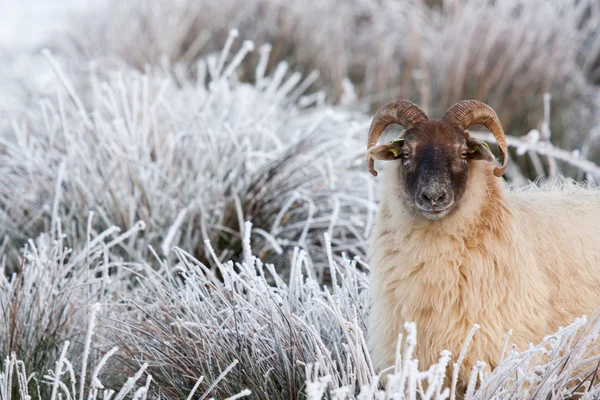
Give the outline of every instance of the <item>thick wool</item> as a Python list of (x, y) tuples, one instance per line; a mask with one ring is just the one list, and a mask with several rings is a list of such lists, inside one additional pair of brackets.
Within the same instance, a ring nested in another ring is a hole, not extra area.
[(590, 315), (600, 307), (600, 191), (566, 183), (554, 189), (509, 191), (501, 179), (492, 175), (494, 164), (484, 161), (471, 161), (467, 189), (456, 210), (441, 220), (431, 221), (422, 217), (406, 198), (398, 165), (388, 169), (383, 197), (370, 247), (371, 275), (373, 298), (369, 335), (369, 342), (375, 367), (380, 370), (393, 365), (397, 339), (407, 321), (416, 322), (418, 332), (417, 355), (421, 371), (438, 361), (441, 350), (450, 350), (455, 360), (474, 324), (481, 325), (470, 346), (459, 376), (459, 382), (466, 383), (473, 365), (480, 359), (494, 369), (499, 359), (507, 331), (512, 330), (511, 342), (522, 350), (582, 315)]

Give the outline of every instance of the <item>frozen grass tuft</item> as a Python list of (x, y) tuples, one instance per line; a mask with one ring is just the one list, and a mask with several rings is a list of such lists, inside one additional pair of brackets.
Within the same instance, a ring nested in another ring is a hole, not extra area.
[(253, 84), (239, 83), (233, 73), (253, 46), (248, 41), (236, 54), (229, 54), (227, 45), (219, 57), (209, 57), (198, 62), (198, 73), (206, 77), (206, 83), (190, 80), (183, 76), (151, 70), (144, 74), (125, 68), (107, 72), (91, 69), (84, 86), (67, 75), (49, 52), (44, 53), (57, 75), (56, 97), (39, 100), (38, 111), (25, 121), (12, 124), (13, 139), (1, 139), (7, 151), (0, 153), (0, 229), (9, 239), (8, 247), (17, 248), (42, 231), (65, 231), (73, 248), (85, 243), (89, 231), (100, 232), (115, 224), (129, 230), (139, 220), (146, 226), (144, 233), (132, 232), (129, 256), (145, 255), (149, 244), (167, 257), (174, 246), (185, 248), (201, 260), (210, 260), (201, 244), (210, 239), (219, 260), (235, 259), (242, 253), (243, 220), (253, 219), (255, 243), (262, 259), (274, 259), (295, 246), (301, 247), (317, 261), (325, 256), (320, 251), (324, 231), (330, 235), (334, 250), (360, 254), (372, 226), (375, 209), (373, 182), (362, 168), (363, 154), (363, 139), (369, 120), (365, 117), (327, 106), (313, 107), (319, 96), (303, 96), (307, 81), (282, 63), (272, 75), (263, 75), (264, 57), (257, 65), (257, 81)]
[(44, 234), (35, 241), (30, 241), (23, 253), (20, 270), (6, 275), (5, 264), (0, 269), (0, 354), (4, 363), (0, 375), (0, 400), (22, 399), (95, 399), (106, 398), (121, 399), (126, 398), (143, 399), (158, 390), (151, 386), (152, 378), (147, 373), (147, 364), (140, 364), (124, 371), (114, 360), (122, 351), (106, 338), (110, 336), (99, 320), (112, 318), (116, 305), (121, 303), (130, 293), (133, 278), (141, 267), (137, 264), (124, 262), (121, 257), (112, 253), (116, 246), (126, 246), (126, 242), (133, 230), (140, 230), (138, 225), (121, 235), (118, 229), (110, 229), (97, 235), (91, 233), (85, 247), (79, 253), (65, 248), (62, 234), (56, 241), (50, 241), (51, 234)]
[[(360, 260), (329, 256), (329, 265), (336, 282), (327, 288), (318, 284), (315, 271), (301, 248), (295, 248), (289, 276), (281, 276), (275, 266), (262, 263), (246, 245), (242, 262), (215, 262), (219, 270), (214, 271), (181, 249), (175, 248), (176, 260), (172, 265), (163, 260), (157, 270), (147, 262), (125, 263), (106, 247), (114, 239), (108, 234), (102, 239), (93, 236), (88, 250), (66, 251), (70, 260), (66, 263), (54, 247), (31, 246), (24, 256), (24, 269), (2, 284), (0, 304), (6, 304), (8, 293), (16, 293), (31, 307), (17, 310), (21, 316), (44, 314), (49, 309), (75, 310), (65, 314), (62, 332), (37, 350), (47, 358), (44, 366), (30, 363), (33, 354), (24, 350), (37, 347), (29, 338), (39, 329), (21, 317), (0, 325), (0, 343), (5, 361), (0, 376), (0, 399), (23, 398), (137, 398), (187, 399), (192, 398), (231, 398), (384, 399), (440, 399), (564, 398), (576, 393), (592, 399), (600, 393), (600, 385), (594, 385), (600, 359), (597, 339), (600, 332), (600, 319), (597, 314), (588, 319), (584, 317), (546, 337), (543, 342), (527, 349), (516, 349), (511, 346), (509, 334), (497, 368), (491, 372), (483, 362), (475, 366), (465, 393), (455, 388), (451, 381), (460, 367), (461, 355), (440, 351), (440, 362), (425, 369), (417, 362), (415, 349), (418, 340), (415, 324), (405, 324), (405, 334), (399, 338), (395, 365), (378, 375), (374, 373), (365, 340), (369, 306), (369, 281)], [(18, 344), (7, 350), (12, 326), (19, 331)], [(56, 297), (47, 301), (35, 300), (37, 293), (53, 293)], [(78, 294), (69, 298), (70, 306), (60, 302), (65, 293)], [(40, 271), (29, 279), (22, 271)], [(97, 272), (113, 267), (112, 274), (102, 275)], [(35, 282), (25, 288), (18, 279)], [(464, 353), (468, 350), (469, 338), (465, 338)], [(252, 225), (245, 224), (248, 233)], [(478, 334), (475, 326), (471, 335)]]
[[(97, 235), (91, 235), (83, 253), (75, 254), (64, 246), (64, 237), (60, 234), (56, 240), (51, 240), (52, 235), (43, 234), (35, 241), (29, 241), (22, 254), (19, 269), (12, 273), (6, 270), (6, 256), (0, 267), (0, 355), (12, 365), (19, 359), (18, 369), (35, 372), (37, 376), (27, 376), (27, 386), (30, 391), (37, 392), (43, 375), (52, 368), (59, 376), (64, 366), (64, 359), (81, 368), (81, 373), (85, 376), (88, 362), (93, 361), (87, 357), (92, 353), (92, 339), (99, 307), (96, 303), (111, 297), (113, 291), (125, 291), (128, 283), (118, 275), (111, 279), (109, 269), (123, 264), (120, 259), (109, 257), (110, 247), (123, 244), (125, 235), (117, 236), (115, 228)], [(9, 393), (14, 387), (5, 382), (5, 390)], [(50, 396), (44, 385), (40, 393)], [(83, 381), (79, 387), (79, 393), (83, 391)], [(118, 270), (125, 276), (126, 271)]]
[[(172, 268), (164, 264), (160, 272), (147, 267), (140, 271), (135, 303), (123, 304), (117, 318), (109, 324), (121, 347), (135, 360), (135, 364), (148, 363), (150, 372), (160, 388), (171, 398), (180, 398), (197, 383), (194, 376), (206, 376), (208, 381), (199, 383), (199, 387), (214, 390), (215, 397), (225, 397), (248, 388), (257, 398), (287, 399), (305, 396), (309, 399), (333, 398), (382, 399), (392, 398), (425, 399), (468, 398), (472, 399), (529, 398), (564, 398), (576, 393), (592, 397), (600, 392), (600, 386), (592, 387), (600, 360), (597, 338), (600, 331), (600, 318), (596, 315), (589, 319), (584, 317), (546, 337), (542, 343), (527, 349), (513, 349), (508, 334), (506, 349), (499, 357), (499, 365), (492, 373), (483, 362), (475, 366), (465, 393), (457, 389), (454, 382), (471, 337), (478, 334), (478, 325), (474, 327), (460, 354), (452, 355), (446, 351), (440, 351), (440, 362), (423, 370), (416, 359), (415, 348), (418, 340), (414, 324), (407, 324), (405, 338), (400, 337), (396, 366), (375, 376), (365, 341), (365, 324), (368, 316), (369, 284), (366, 274), (357, 268), (361, 260), (344, 258), (339, 262), (330, 257), (329, 267), (337, 281), (328, 287), (321, 287), (314, 278), (315, 272), (299, 248), (295, 252), (289, 277), (280, 276), (275, 267), (261, 262), (257, 257), (245, 253), (245, 262), (219, 264), (220, 279), (207, 267), (181, 249), (176, 249), (178, 260)], [(217, 374), (230, 367), (229, 375), (214, 388), (210, 381), (221, 379)]]

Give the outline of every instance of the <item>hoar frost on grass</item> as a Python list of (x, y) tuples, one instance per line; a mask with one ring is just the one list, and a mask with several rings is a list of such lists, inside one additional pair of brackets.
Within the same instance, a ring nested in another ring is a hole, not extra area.
[[(408, 98), (422, 106), (427, 113), (440, 115), (457, 100), (473, 98), (488, 103), (498, 112), (506, 131), (517, 135), (536, 128), (542, 114), (542, 95), (551, 92), (556, 111), (551, 122), (556, 136), (555, 143), (567, 149), (580, 148), (589, 131), (598, 124), (599, 94), (593, 83), (600, 75), (599, 3), (595, 0), (568, 0), (557, 3), (545, 0), (462, 1), (378, 0), (317, 0), (298, 2), (282, 0), (139, 0), (112, 2), (104, 14), (94, 14), (92, 22), (77, 18), (72, 33), (74, 46), (66, 46), (66, 53), (111, 60), (115, 63), (125, 62), (143, 70), (147, 64), (180, 63), (194, 64), (199, 57), (219, 51), (230, 28), (239, 28), (241, 36), (259, 43), (271, 43), (274, 49), (268, 68), (273, 71), (280, 60), (287, 60), (294, 69), (307, 73), (315, 69), (321, 72), (319, 88), (326, 88), (334, 101), (344, 98), (346, 79), (357, 87), (358, 104), (363, 110), (372, 109), (393, 98)], [(254, 59), (252, 55), (240, 71), (245, 80), (254, 80)]]
[[(113, 227), (96, 235), (90, 232), (85, 248), (78, 253), (64, 247), (64, 236), (58, 232), (53, 242), (50, 234), (44, 234), (35, 241), (30, 241), (24, 252), (20, 270), (11, 274), (6, 273), (4, 263), (0, 269), (0, 353), (3, 363), (0, 373), (0, 400), (21, 399), (119, 399), (130, 398), (140, 400), (150, 398), (152, 378), (146, 373), (147, 365), (141, 364), (125, 371), (112, 361), (122, 351), (107, 339), (109, 335), (101, 322), (102, 318), (111, 318), (113, 307), (127, 297), (137, 268), (135, 263), (126, 262), (119, 256), (112, 253), (115, 246), (127, 246), (126, 242), (133, 232), (143, 230), (144, 223), (136, 223), (129, 231), (121, 233), (119, 228)], [(237, 398), (248, 393), (243, 391)]]
[[(44, 56), (57, 77), (54, 94), (27, 111), (25, 121), (12, 121), (10, 136), (3, 136), (0, 157), (0, 220), (3, 259), (0, 272), (0, 355), (5, 361), (0, 377), (0, 400), (22, 397), (63, 398), (167, 398), (275, 398), (440, 399), (460, 397), (452, 378), (460, 366), (460, 356), (441, 351), (439, 363), (424, 371), (415, 358), (416, 328), (410, 323), (399, 343), (396, 366), (375, 377), (365, 342), (369, 300), (368, 267), (358, 257), (373, 224), (376, 194), (364, 169), (364, 144), (370, 118), (324, 104), (325, 92), (305, 94), (319, 75), (291, 73), (294, 64), (272, 62), (282, 58), (282, 41), (254, 49), (252, 42), (235, 40), (240, 32), (223, 33), (224, 51), (197, 58), (206, 36), (198, 35), (184, 54), (187, 66), (160, 61), (161, 67), (139, 63), (140, 71), (128, 67), (110, 68), (97, 59), (83, 75), (64, 70), (64, 61), (47, 52)], [(474, 399), (559, 398), (591, 387), (600, 358), (595, 351), (600, 325), (596, 316), (561, 329), (531, 349), (511, 349), (509, 335), (500, 365), (491, 374), (483, 363), (474, 367), (465, 397)], [(503, 89), (488, 93), (491, 98), (514, 98), (524, 91), (538, 97), (554, 83), (568, 81), (565, 90), (579, 91), (581, 75), (564, 77), (575, 56), (560, 39), (563, 29), (577, 37), (572, 12), (585, 11), (586, 1), (571, 9), (557, 8), (570, 22), (531, 34), (524, 20), (546, 21), (556, 11), (533, 2), (520, 10), (519, 29), (508, 43), (527, 43), (519, 57), (508, 60), (489, 83)], [(355, 87), (344, 78), (344, 104), (351, 105), (365, 94), (365, 88), (389, 87), (388, 72), (403, 82), (406, 98), (418, 91), (425, 108), (436, 110), (445, 101), (471, 91), (469, 79), (457, 80), (464, 85), (448, 86), (441, 77), (463, 78), (466, 70), (478, 72), (470, 57), (444, 64), (431, 44), (438, 43), (440, 32), (417, 32), (424, 54), (417, 67), (386, 63), (394, 52), (379, 52), (364, 83)], [(548, 156), (549, 169), (558, 158), (594, 176), (598, 167), (553, 147), (544, 136), (542, 140), (509, 138), (509, 144), (520, 151)], [(360, 49), (373, 43), (364, 40), (389, 25), (368, 22), (393, 20), (394, 13), (365, 0), (359, 14), (350, 6), (331, 16), (371, 23), (365, 34), (354, 37)], [(467, 34), (468, 43), (479, 42), (480, 25), (474, 26), (446, 5), (440, 14), (413, 14), (418, 18), (449, 18), (450, 37)], [(547, 75), (537, 77), (535, 65), (514, 84), (513, 75), (529, 64), (533, 49), (544, 53), (548, 42), (553, 56), (566, 54)], [(501, 3), (464, 2), (472, 15), (480, 15), (491, 44), (513, 31), (509, 25), (492, 27), (486, 13)], [(340, 53), (326, 54), (349, 76), (353, 62), (339, 45)], [(181, 31), (166, 30), (183, 43), (198, 14), (183, 12), (190, 26), (175, 24)], [(342, 23), (326, 39), (331, 43), (346, 43)], [(300, 32), (312, 30), (311, 20), (297, 8)], [(498, 11), (501, 24), (511, 15), (511, 7)], [(444, 73), (423, 74), (431, 62)], [(539, 135), (549, 132), (549, 118), (543, 118)], [(590, 399), (600, 394), (598, 385), (583, 396)], [(252, 84), (237, 80), (250, 72)], [(306, 57), (315, 49), (307, 40)], [(447, 45), (450, 55), (464, 54)], [(519, 121), (519, 114), (500, 117)], [(403, 54), (414, 54), (409, 49), (394, 49)], [(319, 285), (326, 275), (330, 286)], [(167, 35), (165, 49), (173, 46)], [(385, 380), (387, 392), (378, 384)]]
[[(263, 263), (251, 252), (250, 223), (245, 225), (242, 262), (218, 262), (215, 271), (179, 248), (175, 248), (176, 260), (172, 266), (163, 260), (157, 270), (145, 262), (127, 263), (108, 249), (110, 243), (122, 241), (123, 234), (113, 231), (91, 236), (88, 250), (60, 250), (60, 240), (48, 245), (47, 238), (31, 244), (25, 254), (23, 269), (37, 272), (26, 286), (18, 282), (18, 273), (2, 282), (0, 305), (17, 296), (31, 303), (29, 310), (19, 309), (20, 315), (41, 313), (50, 302), (34, 301), (38, 293), (52, 293), (59, 299), (67, 293), (87, 292), (69, 299), (76, 311), (68, 315), (64, 325), (71, 328), (43, 350), (51, 359), (44, 370), (27, 369), (28, 354), (3, 350), (4, 365), (0, 375), (0, 399), (38, 397), (35, 393), (47, 393), (41, 398), (102, 398), (121, 399), (128, 393), (131, 398), (238, 398), (249, 396), (253, 398), (364, 399), (445, 399), (462, 397), (454, 388), (461, 357), (442, 350), (439, 362), (424, 372), (415, 357), (415, 347), (418, 341), (414, 324), (405, 324), (405, 335), (400, 337), (395, 366), (376, 377), (366, 347), (365, 326), (368, 315), (369, 287), (367, 276), (358, 266), (360, 259), (328, 256), (333, 283), (328, 287), (320, 286), (303, 250), (296, 248), (289, 277), (280, 276), (275, 266)], [(538, 398), (562, 398), (576, 391), (591, 399), (600, 394), (600, 385), (585, 393), (594, 380), (599, 363), (597, 339), (600, 329), (600, 320), (596, 314), (589, 321), (583, 318), (545, 338), (541, 344), (519, 351), (511, 347), (509, 334), (498, 367), (490, 373), (482, 362), (473, 369), (465, 398), (473, 399)], [(0, 338), (5, 338), (13, 323), (0, 324)], [(30, 328), (23, 318), (15, 320), (18, 329)], [(385, 374), (385, 391), (379, 384)], [(110, 274), (97, 273), (110, 268)], [(207, 251), (214, 255), (208, 241)], [(468, 337), (463, 351), (468, 351)], [(475, 326), (472, 335), (478, 334)]]
[[(243, 262), (218, 264), (221, 279), (217, 279), (214, 272), (182, 250), (177, 248), (178, 261), (174, 268), (165, 267), (159, 272), (146, 268), (143, 290), (149, 301), (137, 304), (132, 314), (146, 316), (126, 319), (140, 321), (122, 328), (122, 321), (114, 321), (121, 343), (139, 363), (149, 362), (154, 379), (176, 391), (193, 384), (189, 377), (200, 375), (209, 376), (217, 364), (222, 369), (234, 360), (240, 364), (219, 387), (223, 396), (248, 387), (258, 398), (295, 398), (302, 390), (310, 399), (319, 399), (326, 393), (332, 398), (418, 398), (431, 399), (456, 398), (455, 379), (463, 356), (441, 352), (441, 362), (421, 372), (413, 352), (418, 339), (414, 324), (406, 324), (406, 339), (400, 341), (396, 365), (387, 380), (385, 392), (379, 388), (365, 343), (365, 326), (368, 312), (369, 292), (367, 276), (356, 267), (360, 260), (343, 257), (341, 263), (329, 256), (332, 282), (329, 287), (321, 288), (314, 277), (315, 273), (300, 250), (295, 253), (289, 278), (280, 277), (274, 266), (263, 263), (250, 254), (249, 236), (246, 236)], [(490, 374), (482, 362), (474, 368), (466, 397), (476, 399), (498, 399), (513, 395), (519, 398), (562, 396), (577, 391), (582, 393), (593, 380), (592, 376), (600, 358), (593, 353), (598, 350), (596, 340), (600, 327), (600, 321), (595, 315), (587, 324), (584, 318), (546, 338), (543, 343), (521, 352), (511, 348), (509, 335), (503, 362)], [(446, 370), (453, 379), (444, 382)], [(598, 386), (588, 396), (600, 393)], [(463, 352), (468, 351), (468, 337)], [(471, 335), (478, 334), (476, 326)]]
[[(6, 270), (6, 257), (0, 267), (0, 354), (9, 364), (35, 375), (26, 375), (30, 392), (37, 392), (42, 377), (49, 369), (60, 370), (65, 361), (55, 364), (59, 358), (69, 360), (74, 365), (86, 365), (90, 354), (90, 344), (97, 307), (92, 307), (95, 302), (108, 300), (111, 292), (126, 293), (128, 283), (118, 275), (110, 279), (109, 269), (126, 263), (108, 256), (113, 246), (118, 246), (134, 231), (139, 231), (144, 225), (136, 224), (130, 231), (119, 234), (120, 230), (114, 227), (98, 235), (91, 235), (84, 252), (76, 254), (64, 247), (64, 237), (59, 232), (54, 241), (49, 234), (43, 234), (35, 241), (30, 241), (23, 251), (19, 270), (12, 273)], [(90, 307), (92, 308), (87, 337), (85, 331)], [(6, 382), (4, 386), (10, 394), (10, 385)], [(11, 378), (9, 372), (5, 371), (5, 377)], [(14, 360), (22, 360), (16, 365)], [(50, 395), (42, 389), (42, 394)]]
[(237, 53), (229, 54), (229, 46), (237, 35), (234, 31), (221, 55), (201, 60), (196, 66), (198, 74), (207, 77), (191, 80), (180, 74), (150, 70), (144, 74), (126, 68), (110, 72), (98, 71), (92, 64), (87, 81), (88, 88), (66, 75), (50, 52), (45, 54), (57, 76), (56, 97), (39, 100), (39, 109), (23, 121), (15, 121), (11, 130), (16, 139), (1, 139), (6, 151), (0, 153), (0, 228), (10, 239), (9, 246), (16, 249), (38, 232), (62, 229), (73, 248), (85, 242), (90, 211), (96, 212), (91, 229), (101, 231), (114, 223), (127, 229), (140, 219), (148, 226), (143, 235), (133, 234), (129, 256), (145, 255), (148, 243), (165, 254), (175, 245), (185, 248), (200, 259), (209, 260), (200, 245), (210, 239), (220, 261), (237, 257), (241, 252), (244, 219), (252, 219), (255, 242), (262, 258), (276, 257), (294, 246), (300, 246), (313, 257), (323, 260), (322, 234), (328, 232), (335, 250), (358, 254), (364, 251), (364, 241), (372, 227), (375, 209), (373, 181), (361, 167), (364, 154), (363, 143), (369, 120), (328, 106), (310, 107), (315, 101), (322, 102), (321, 93), (302, 96), (314, 77), (289, 72), (286, 63), (281, 63), (271, 76), (264, 75), (269, 46), (261, 48), (254, 84), (239, 83), (235, 75), (236, 68), (253, 46), (251, 42), (245, 42)]

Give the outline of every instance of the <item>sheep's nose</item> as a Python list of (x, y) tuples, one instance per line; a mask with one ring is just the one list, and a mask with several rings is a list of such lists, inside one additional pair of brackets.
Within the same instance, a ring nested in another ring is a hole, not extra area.
[(423, 190), (421, 194), (421, 199), (424, 205), (427, 205), (432, 207), (439, 203), (443, 203), (446, 197), (446, 192), (439, 190)]

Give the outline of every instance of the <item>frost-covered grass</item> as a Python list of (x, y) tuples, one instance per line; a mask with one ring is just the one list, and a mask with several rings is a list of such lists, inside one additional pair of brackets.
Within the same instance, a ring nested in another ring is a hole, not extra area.
[[(194, 384), (196, 375), (214, 377), (228, 365), (237, 364), (218, 388), (220, 398), (247, 388), (258, 398), (280, 399), (297, 398), (303, 391), (310, 399), (320, 399), (326, 392), (333, 398), (395, 398), (444, 398), (464, 395), (455, 391), (456, 377), (452, 372), (460, 368), (462, 355), (440, 352), (440, 363), (421, 372), (413, 352), (417, 339), (414, 325), (406, 324), (406, 337), (400, 344), (395, 368), (381, 375), (393, 374), (387, 380), (385, 393), (377, 386), (380, 379), (373, 370), (365, 341), (369, 299), (368, 276), (356, 267), (362, 261), (344, 257), (337, 263), (330, 254), (331, 285), (321, 288), (302, 251), (295, 252), (289, 277), (280, 276), (273, 265), (264, 264), (251, 254), (249, 234), (244, 241), (243, 262), (217, 264), (217, 270), (212, 270), (178, 248), (178, 262), (170, 268), (165, 262), (159, 271), (147, 268), (140, 272), (139, 298), (129, 313), (118, 313), (122, 317), (110, 323), (121, 344), (138, 363), (149, 363), (149, 372), (169, 396), (183, 397)], [(595, 316), (589, 323), (582, 319), (546, 338), (542, 344), (519, 353), (510, 347), (510, 333), (503, 354), (497, 355), (505, 360), (490, 375), (483, 362), (474, 369), (466, 398), (507, 398), (514, 394), (520, 398), (562, 396), (575, 391), (582, 391), (589, 385), (600, 358), (595, 355), (600, 322)], [(444, 382), (446, 371), (452, 379)], [(470, 338), (465, 338), (465, 352)], [(199, 387), (210, 387), (209, 381)], [(471, 334), (477, 335), (477, 325)]]
[[(361, 109), (367, 110), (397, 97), (410, 99), (421, 105), (425, 111), (440, 114), (459, 99), (473, 98), (486, 102), (496, 109), (507, 132), (521, 134), (538, 127), (542, 115), (543, 93), (551, 92), (554, 110), (552, 124), (556, 143), (568, 149), (580, 147), (589, 130), (598, 124), (599, 95), (593, 82), (600, 74), (597, 61), (600, 57), (600, 3), (594, 0), (569, 0), (558, 3), (545, 0), (462, 1), (376, 0), (312, 0), (308, 2), (247, 0), (139, 0), (126, 2), (116, 1), (106, 8), (106, 16), (94, 14), (92, 22), (77, 17), (72, 46), (65, 47), (69, 54), (82, 54), (84, 58), (99, 56), (103, 61), (124, 62), (144, 70), (146, 64), (179, 63), (194, 64), (198, 57), (220, 51), (230, 29), (238, 27), (241, 36), (258, 44), (271, 43), (273, 49), (269, 64), (271, 71), (283, 59), (295, 69), (307, 74), (315, 68), (321, 72), (318, 88), (326, 88), (331, 100), (343, 99), (347, 78), (355, 85)], [(256, 58), (251, 56), (239, 72), (245, 80), (253, 80)]]
[[(453, 380), (462, 356), (440, 351), (440, 362), (424, 372), (415, 359), (416, 328), (410, 323), (399, 343), (396, 366), (376, 375), (365, 343), (370, 302), (368, 266), (362, 258), (377, 206), (376, 182), (366, 171), (364, 160), (370, 107), (399, 96), (413, 98), (435, 117), (454, 101), (474, 96), (495, 106), (508, 129), (513, 161), (506, 177), (518, 186), (525, 183), (530, 169), (552, 181), (562, 172), (577, 179), (600, 180), (600, 168), (593, 162), (599, 131), (593, 116), (598, 105), (597, 92), (586, 79), (595, 73), (594, 60), (600, 53), (597, 35), (598, 4), (590, 0), (567, 2), (564, 8), (539, 0), (529, 2), (445, 1), (430, 7), (418, 1), (317, 1), (309, 5), (291, 2), (154, 0), (113, 3), (108, 21), (100, 14), (81, 36), (81, 23), (74, 24), (79, 50), (66, 56), (64, 37), (42, 56), (52, 84), (38, 93), (35, 84), (26, 85), (27, 103), (0, 109), (0, 359), (0, 400), (20, 398), (67, 399), (221, 398), (441, 399), (462, 397)], [(599, 317), (578, 320), (528, 349), (512, 349), (509, 336), (498, 367), (491, 372), (483, 363), (474, 368), (466, 399), (557, 398), (584, 391), (597, 381)], [(598, 384), (584, 398), (600, 396)], [(478, 137), (493, 142), (487, 133), (475, 132)]]
[[(111, 71), (91, 70), (83, 85), (66, 77), (53, 56), (46, 54), (58, 77), (55, 98), (41, 99), (25, 121), (13, 123), (10, 137), (1, 140), (7, 151), (0, 154), (0, 182), (1, 232), (9, 237), (11, 247), (18, 248), (26, 239), (46, 230), (68, 232), (69, 245), (76, 247), (85, 242), (89, 221), (94, 229), (103, 230), (114, 224), (129, 230), (137, 220), (143, 220), (148, 229), (134, 243), (130, 256), (146, 252), (149, 243), (166, 256), (175, 244), (206, 260), (200, 244), (210, 239), (221, 261), (240, 255), (244, 219), (252, 219), (262, 258), (275, 257), (297, 245), (319, 259), (323, 232), (328, 232), (335, 249), (359, 255), (372, 225), (375, 209), (373, 181), (363, 169), (364, 138), (369, 118), (327, 106), (312, 106), (323, 101), (320, 92), (302, 96), (313, 75), (303, 79), (299, 73), (289, 73), (283, 62), (270, 77), (263, 74), (269, 48), (259, 49), (263, 56), (256, 68), (256, 83), (250, 84), (237, 82), (234, 72), (246, 53), (252, 49), (252, 42), (246, 42), (236, 55), (229, 55), (227, 47), (219, 57), (200, 61), (197, 73), (207, 77), (199, 82), (159, 69), (143, 74), (127, 68)], [(89, 219), (91, 210), (97, 218)]]
[[(51, 243), (47, 234), (30, 243), (23, 256), (23, 272), (1, 280), (0, 309), (4, 313), (0, 329), (5, 360), (0, 376), (0, 398), (89, 398), (152, 398), (251, 398), (366, 399), (410, 398), (445, 399), (464, 395), (453, 388), (462, 355), (440, 351), (440, 362), (421, 372), (414, 355), (417, 339), (415, 326), (407, 323), (405, 336), (400, 339), (395, 367), (377, 376), (373, 370), (365, 341), (369, 304), (369, 281), (359, 258), (335, 260), (328, 250), (332, 282), (327, 288), (318, 284), (316, 272), (298, 247), (291, 258), (289, 276), (281, 276), (274, 265), (265, 264), (251, 251), (251, 225), (247, 223), (241, 262), (218, 262), (208, 241), (205, 245), (216, 261), (212, 269), (178, 247), (174, 264), (162, 260), (158, 269), (145, 261), (127, 262), (112, 252), (115, 246), (128, 246), (128, 237), (114, 229), (91, 235), (84, 249), (77, 251), (64, 250), (61, 238)], [(475, 399), (536, 398), (562, 398), (574, 392), (583, 393), (594, 381), (599, 362), (597, 338), (600, 331), (599, 317), (594, 316), (588, 321), (583, 318), (545, 338), (541, 344), (519, 352), (511, 347), (509, 334), (497, 368), (491, 373), (482, 362), (473, 369), (465, 397)], [(44, 348), (40, 325), (58, 332)], [(41, 352), (48, 358), (43, 368), (30, 360)], [(600, 385), (585, 394), (590, 399), (600, 394)], [(47, 318), (48, 314), (65, 309), (63, 317)], [(387, 373), (386, 391), (378, 384)], [(478, 335), (476, 325), (470, 335)], [(468, 350), (468, 337), (463, 352)]]
[[(76, 255), (65, 247), (62, 235), (42, 234), (35, 242), (30, 240), (23, 251), (18, 271), (12, 273), (6, 270), (6, 257), (0, 268), (0, 355), (8, 360), (5, 369), (17, 368), (14, 377), (17, 371), (35, 372), (35, 375), (26, 375), (30, 393), (37, 393), (39, 384), (50, 368), (55, 370), (55, 363), (64, 364), (67, 349), (69, 354), (67, 366), (81, 365), (89, 352), (89, 337), (85, 339), (88, 316), (92, 303), (106, 301), (109, 293), (127, 293), (128, 282), (120, 277), (107, 286), (109, 270), (117, 260), (107, 257), (113, 246), (120, 246), (130, 232), (118, 235), (119, 229), (113, 228), (96, 236), (91, 233), (83, 251)], [(11, 383), (4, 382), (5, 389), (10, 391)], [(139, 223), (131, 231), (137, 231), (142, 227)], [(11, 376), (5, 370), (5, 380)], [(91, 321), (88, 331), (93, 329)]]

